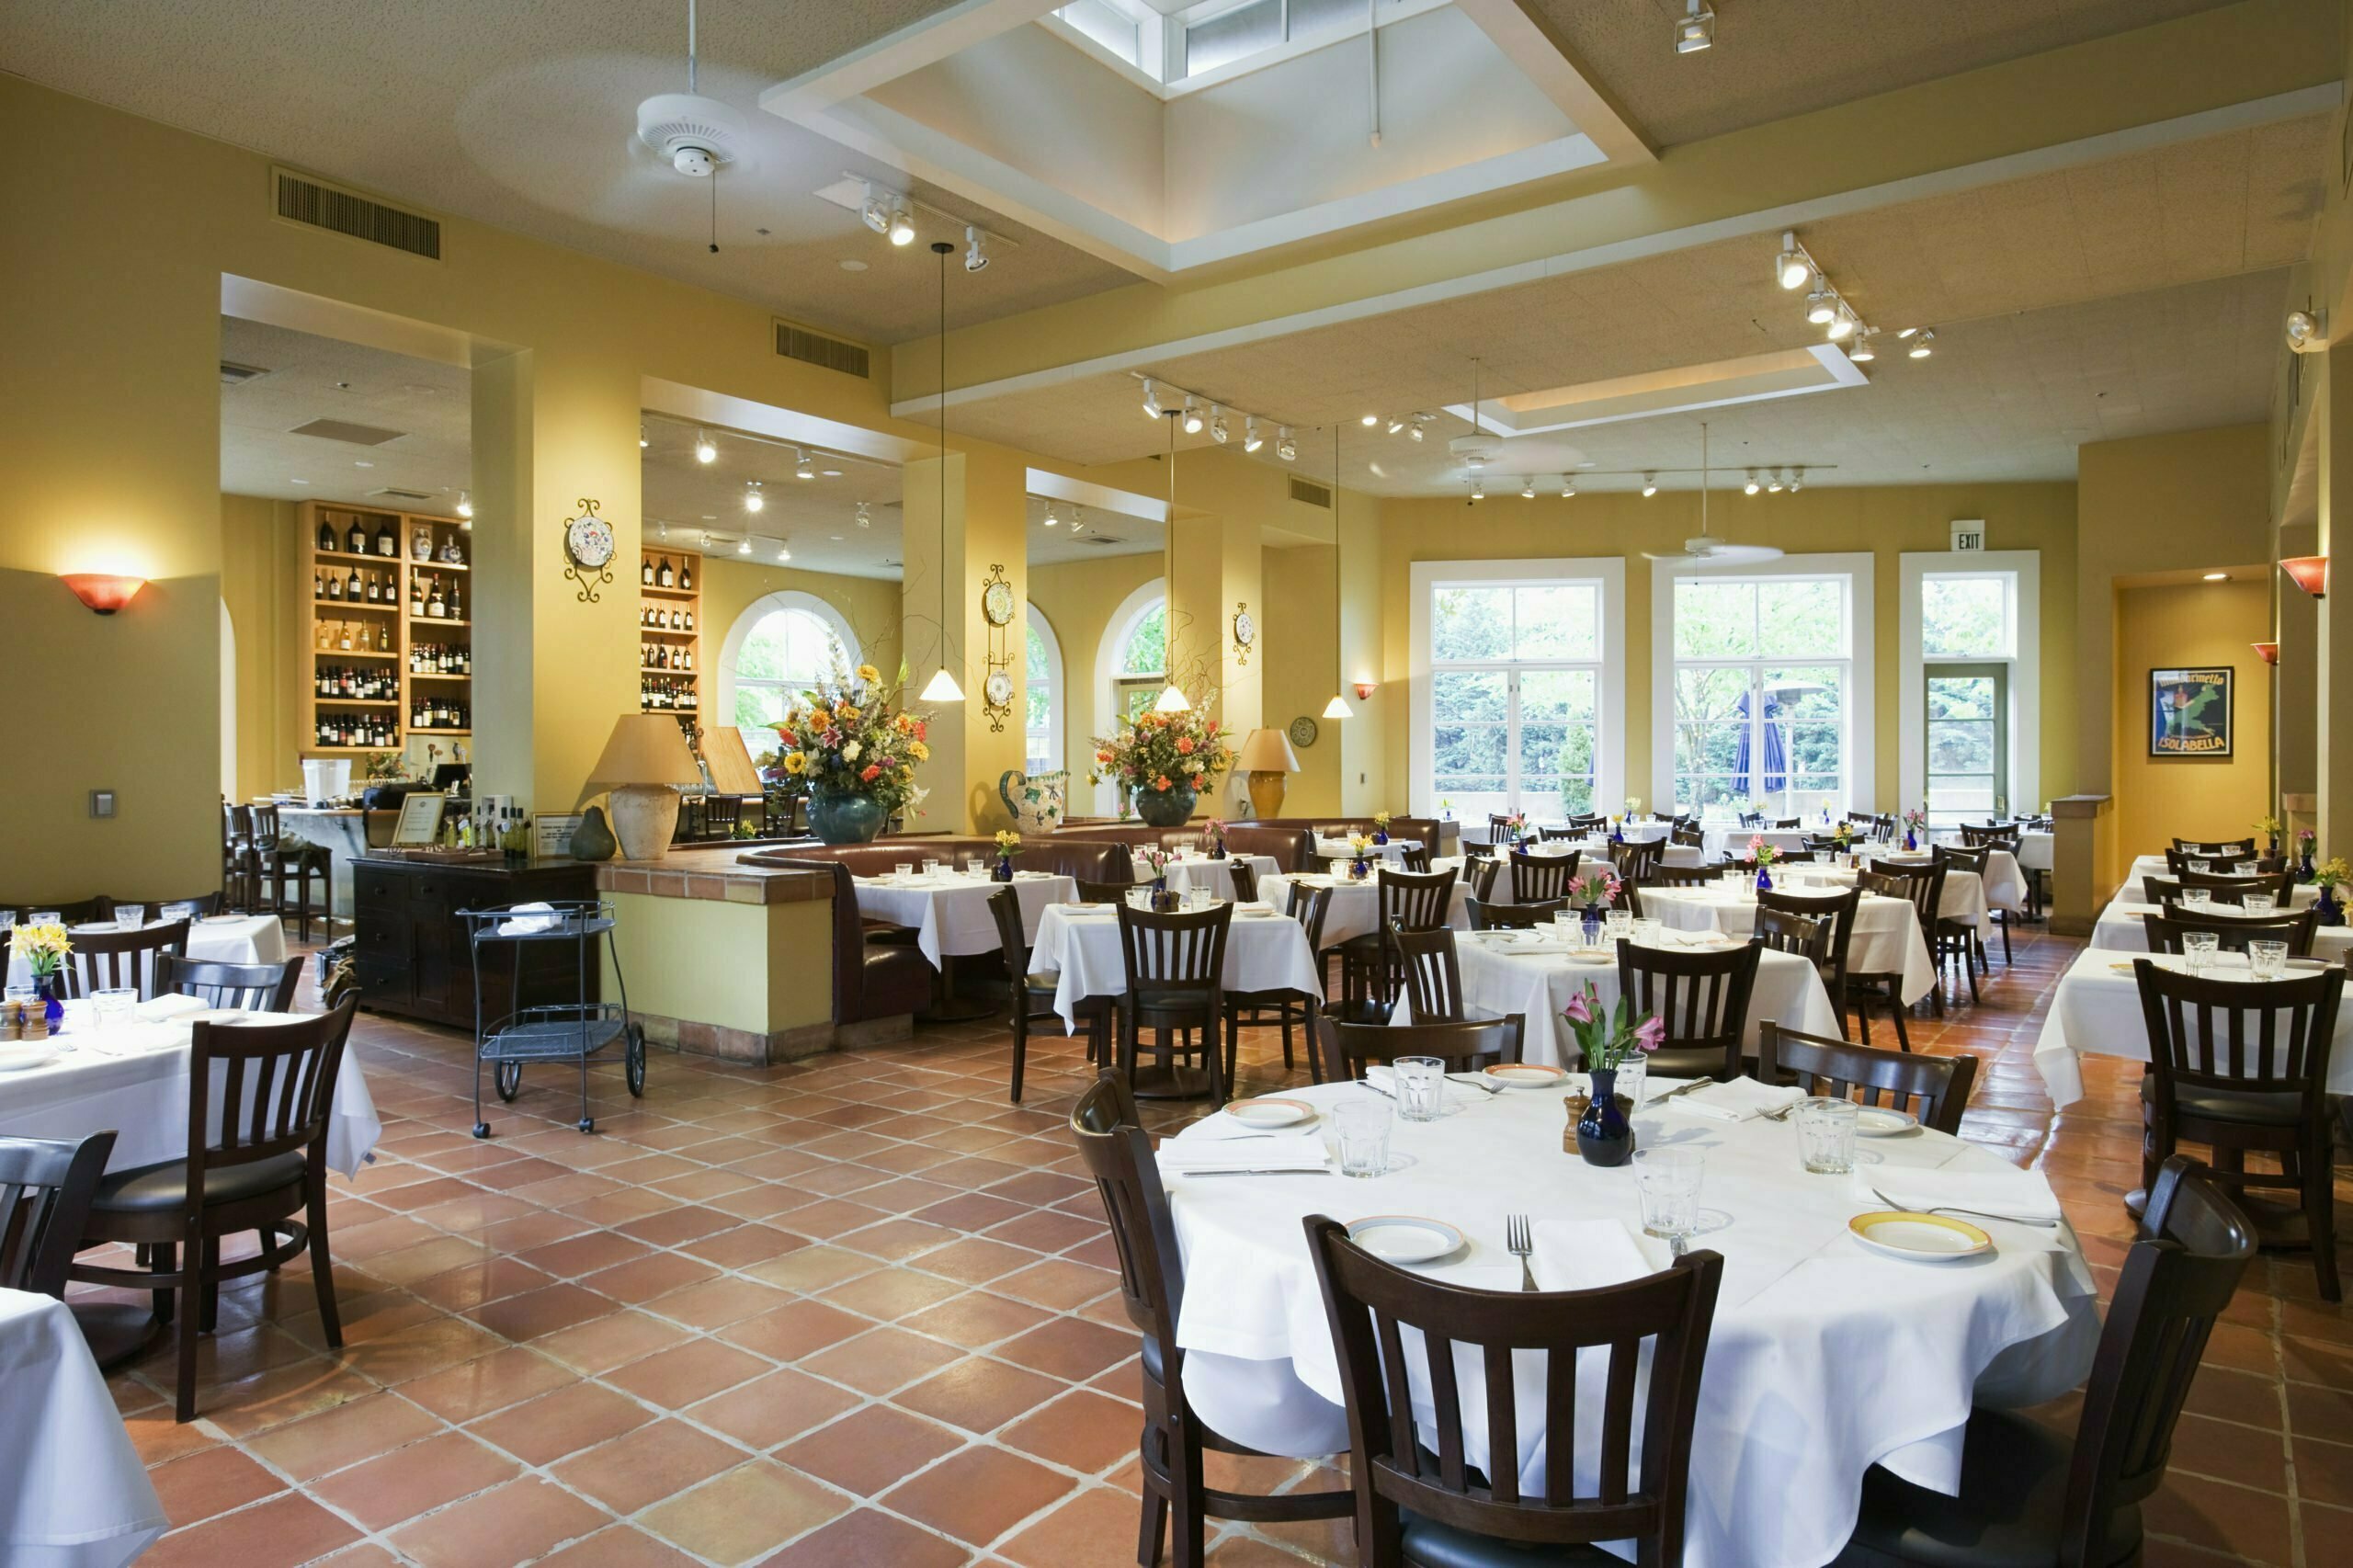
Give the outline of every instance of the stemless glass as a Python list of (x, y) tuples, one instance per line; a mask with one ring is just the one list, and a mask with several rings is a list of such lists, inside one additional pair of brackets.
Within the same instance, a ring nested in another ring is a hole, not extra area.
[(1366, 1179), (1382, 1175), (1387, 1168), (1392, 1111), (1387, 1101), (1378, 1098), (1345, 1101), (1334, 1108), (1333, 1120), (1343, 1176)]
[(2258, 981), (2268, 981), (2279, 979), (2286, 967), (2289, 945), (2285, 940), (2270, 939), (2254, 939), (2249, 942), (2247, 949), (2252, 978)]
[(2242, 907), (2247, 915), (2268, 915), (2277, 912), (2277, 902), (2274, 894), (2248, 893), (2242, 897)]
[(2211, 903), (2211, 890), (2201, 887), (2182, 889), (2182, 902), (2185, 907), (2196, 910), (2203, 910), (2209, 908)]
[(1639, 1115), (1644, 1107), (1648, 1057), (1638, 1052), (1620, 1060), (1616, 1070), (1617, 1092), (1625, 1096), (1630, 1106), (1629, 1116)]
[(1662, 922), (1655, 916), (1636, 916), (1631, 923), (1631, 935), (1633, 941), (1639, 946), (1653, 947), (1659, 945)]
[(1400, 1116), (1407, 1121), (1425, 1122), (1437, 1119), (1442, 1108), (1445, 1064), (1443, 1059), (1432, 1055), (1394, 1058), (1392, 1064)]
[(2203, 874), (2210, 873), (2212, 869), (2211, 860), (2200, 858), (2190, 858), (2186, 861), (2187, 869), (2193, 873)]
[(1665, 1147), (1637, 1150), (1633, 1158), (1643, 1230), (1647, 1235), (1679, 1242), (1698, 1231), (1698, 1199), (1704, 1169), (1699, 1150)]
[(1612, 909), (1605, 912), (1603, 919), (1603, 932), (1606, 942), (1613, 949), (1620, 940), (1631, 937), (1633, 924), (1633, 916), (1631, 911)]
[(942, 861), (936, 858), (926, 858), (923, 862), (923, 870), (926, 877), (936, 877), (942, 869)]
[(893, 864), (893, 876), (903, 880), (910, 877), (913, 873), (915, 869), (912, 862), (902, 862)]
[(136, 930), (142, 928), (146, 922), (146, 905), (135, 903), (124, 903), (115, 905), (116, 925), (119, 930)]
[(964, 860), (964, 869), (967, 876), (976, 878), (983, 877), (986, 872), (985, 862), (978, 856), (967, 856)]
[(2211, 932), (2193, 932), (2185, 934), (2182, 938), (2184, 953), (2190, 972), (2195, 975), (2201, 974), (2211, 965), (2218, 949), (2218, 936)]
[(2234, 862), (2234, 874), (2245, 877), (2253, 877), (2260, 874), (2260, 868), (2257, 862), (2251, 860)]
[(109, 987), (97, 990), (92, 994), (97, 1025), (102, 1028), (119, 1025), (127, 1021), (139, 998), (137, 989), (130, 987)]
[(1200, 886), (1188, 886), (1183, 896), (1183, 906), (1188, 910), (1200, 910), (1208, 907), (1211, 901), (1209, 890)]
[(1844, 1097), (1815, 1097), (1802, 1101), (1796, 1113), (1802, 1162), (1805, 1170), (1813, 1174), (1847, 1174), (1853, 1170), (1858, 1110), (1855, 1103)]

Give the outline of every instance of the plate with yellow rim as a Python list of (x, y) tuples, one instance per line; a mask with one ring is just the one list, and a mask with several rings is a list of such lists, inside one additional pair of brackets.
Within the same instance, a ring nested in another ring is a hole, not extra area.
[(1948, 1261), (1983, 1255), (1995, 1249), (1991, 1235), (1971, 1223), (1941, 1214), (1888, 1210), (1859, 1214), (1848, 1221), (1848, 1230), (1864, 1244), (1889, 1255), (1924, 1261)]
[(1486, 1066), (1482, 1073), (1491, 1081), (1510, 1087), (1544, 1087), (1561, 1084), (1567, 1076), (1566, 1072), (1559, 1067), (1534, 1063), (1501, 1063)]
[(1313, 1107), (1303, 1101), (1274, 1096), (1262, 1097), (1229, 1103), (1224, 1108), (1227, 1115), (1251, 1128), (1278, 1128), (1292, 1126), (1313, 1119), (1315, 1113)]

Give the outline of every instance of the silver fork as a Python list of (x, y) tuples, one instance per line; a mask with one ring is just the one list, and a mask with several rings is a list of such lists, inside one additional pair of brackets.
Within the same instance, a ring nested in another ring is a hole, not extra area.
[(1532, 1252), (1532, 1238), (1529, 1217), (1523, 1214), (1506, 1215), (1506, 1249), (1521, 1261), (1523, 1275), (1523, 1291), (1533, 1292), (1538, 1290), (1529, 1262)]
[[(1931, 1213), (1946, 1213), (1994, 1219), (2010, 1223), (2043, 1228), (2056, 1228), (2059, 1221), (2029, 1218), (1950, 1206), (1934, 1206), (1921, 1211)], [(1904, 1206), (1897, 1202), (1874, 1187), (1870, 1189), (1878, 1199), (1893, 1210), (1902, 1210)]]

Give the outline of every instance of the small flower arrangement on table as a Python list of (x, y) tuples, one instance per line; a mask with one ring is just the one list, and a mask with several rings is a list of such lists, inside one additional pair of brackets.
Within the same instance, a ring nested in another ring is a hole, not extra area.
[(35, 999), (25, 1006), (21, 1020), (11, 1019), (26, 1040), (42, 1040), (61, 1027), (63, 1014), (58, 974), (74, 944), (64, 925), (53, 923), (15, 926), (12, 935), (13, 951), (23, 958), (36, 991)]
[(1203, 831), (1211, 846), (1207, 858), (1215, 860), (1226, 859), (1228, 854), (1226, 836), (1228, 824), (1222, 819), (1212, 817), (1204, 824)]
[(1779, 857), (1779, 850), (1759, 835), (1753, 835), (1748, 844), (1749, 857), (1756, 865), (1756, 887), (1760, 892), (1770, 891), (1772, 886), (1769, 868)]
[(1643, 802), (1642, 797), (1629, 796), (1625, 802), (1625, 815), (1628, 821), (1633, 820), (1643, 810)]
[(1849, 851), (1855, 840), (1855, 826), (1850, 821), (1840, 820), (1832, 826), (1830, 838), (1841, 852)]
[(1907, 851), (1916, 851), (1927, 838), (1928, 817), (1927, 808), (1923, 805), (1905, 809), (1901, 817), (1905, 828), (1904, 847)]
[(1587, 1163), (1607, 1167), (1625, 1164), (1633, 1153), (1632, 1131), (1616, 1097), (1616, 1076), (1620, 1068), (1657, 1050), (1665, 1039), (1665, 1024), (1655, 1014), (1636, 1021), (1623, 994), (1611, 1010), (1604, 1008), (1597, 985), (1588, 979), (1581, 993), (1572, 994), (1562, 1015), (1578, 1043), (1583, 1066), (1590, 1080), (1591, 1095), (1575, 1123), (1576, 1149)]
[(1527, 830), (1527, 819), (1524, 812), (1515, 812), (1503, 817), (1499, 825), (1506, 843), (1516, 844), (1521, 841)]
[(1011, 882), (1014, 879), (1013, 859), (1022, 852), (1022, 836), (1017, 830), (996, 830), (994, 838), (997, 859), (992, 873), (993, 880), (1002, 882)]
[(1582, 865), (1566, 886), (1566, 901), (1582, 911), (1584, 937), (1588, 946), (1598, 938), (1605, 907), (1614, 904), (1620, 894), (1622, 886), (1613, 869), (1605, 864)]
[(1390, 840), (1389, 830), (1392, 819), (1391, 813), (1385, 812), (1376, 812), (1373, 818), (1373, 831), (1370, 841), (1376, 845), (1385, 846)]
[(2297, 830), (2295, 836), (2300, 865), (2297, 871), (2298, 881), (2309, 883), (2315, 881), (2314, 858), (2316, 852), (2316, 830), (2307, 827)]
[(1347, 874), (1352, 880), (1364, 881), (1371, 874), (1370, 858), (1374, 846), (1374, 839), (1363, 834), (1352, 834), (1348, 841), (1351, 856)]
[(2314, 906), (2317, 925), (2333, 927), (2345, 925), (2345, 914), (2337, 896), (2337, 889), (2353, 878), (2353, 869), (2343, 857), (2333, 857), (2316, 866), (2312, 880), (2321, 892)]

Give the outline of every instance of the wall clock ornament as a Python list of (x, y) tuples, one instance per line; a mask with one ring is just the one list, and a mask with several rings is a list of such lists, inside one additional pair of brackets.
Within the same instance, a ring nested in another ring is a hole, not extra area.
[(1012, 656), (1007, 644), (1008, 629), (1015, 616), (1016, 599), (1002, 563), (993, 563), (982, 588), (981, 607), (987, 631), (983, 697), (992, 733), (1002, 733), (1013, 709), (1015, 690), (1010, 670)]
[(1250, 652), (1255, 645), (1257, 631), (1254, 618), (1247, 611), (1246, 602), (1238, 601), (1232, 620), (1232, 631), (1235, 647), (1235, 663), (1237, 666), (1246, 665)]
[(1312, 717), (1302, 715), (1292, 720), (1288, 727), (1288, 735), (1293, 744), (1302, 749), (1313, 746), (1320, 734), (1320, 727), (1316, 720)]
[(563, 546), (567, 561), (564, 575), (578, 584), (577, 600), (590, 604), (597, 603), (598, 587), (610, 585), (614, 578), (610, 564), (615, 552), (615, 539), (611, 524), (598, 516), (599, 503), (594, 498), (580, 497), (578, 514), (564, 522)]

